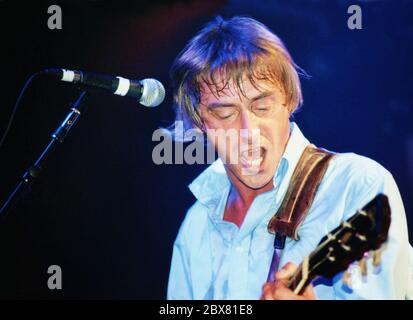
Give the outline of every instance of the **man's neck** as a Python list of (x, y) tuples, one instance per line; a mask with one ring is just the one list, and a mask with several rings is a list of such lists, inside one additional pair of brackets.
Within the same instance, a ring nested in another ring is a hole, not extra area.
[(257, 189), (253, 189), (247, 186), (240, 181), (232, 181), (231, 189), (228, 198), (224, 214), (224, 220), (233, 222), (239, 227), (241, 227), (249, 208), (256, 196), (260, 194), (270, 190), (274, 187), (271, 179), (266, 185), (261, 188)]
[(235, 204), (235, 203), (242, 207), (249, 207), (255, 198), (257, 196), (262, 193), (266, 192), (274, 188), (272, 178), (267, 184), (260, 188), (256, 189), (250, 188), (240, 181), (232, 181), (231, 189), (228, 201)]

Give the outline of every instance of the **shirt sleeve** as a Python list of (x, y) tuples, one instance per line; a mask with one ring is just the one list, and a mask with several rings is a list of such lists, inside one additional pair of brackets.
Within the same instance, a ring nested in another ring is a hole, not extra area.
[(197, 201), (188, 211), (180, 228), (174, 244), (167, 291), (167, 299), (174, 300), (192, 300), (205, 299), (206, 292), (211, 279), (210, 252), (208, 239), (208, 235), (204, 232), (206, 227), (207, 217), (204, 205)]
[(337, 299), (402, 299), (413, 298), (413, 254), (411, 246), (408, 239), (408, 232), (405, 212), (402, 200), (397, 186), (392, 176), (387, 170), (383, 170), (381, 179), (377, 182), (365, 189), (361, 197), (365, 203), (360, 203), (359, 207), (361, 207), (379, 193), (383, 193), (388, 196), (391, 212), (391, 222), (387, 241), (382, 248), (381, 264), (379, 268), (373, 266), (371, 253), (367, 259), (368, 275), (364, 277), (356, 264), (351, 265), (349, 269), (351, 277), (351, 286), (349, 287), (342, 283), (342, 273), (333, 278), (334, 284), (335, 295)]
[(167, 293), (167, 300), (189, 300), (193, 298), (191, 283), (189, 279), (189, 266), (188, 257), (183, 243), (182, 242), (182, 235), (180, 231), (174, 244), (173, 249), (172, 259), (169, 277)]

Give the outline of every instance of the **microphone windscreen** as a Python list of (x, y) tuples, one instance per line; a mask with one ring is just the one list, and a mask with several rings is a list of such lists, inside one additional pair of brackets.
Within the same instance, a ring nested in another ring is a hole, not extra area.
[(140, 82), (143, 87), (142, 91), (142, 95), (139, 101), (142, 105), (149, 107), (155, 107), (161, 104), (163, 101), (165, 97), (165, 91), (164, 87), (161, 82), (155, 79), (147, 78), (149, 79), (144, 79), (140, 81)]

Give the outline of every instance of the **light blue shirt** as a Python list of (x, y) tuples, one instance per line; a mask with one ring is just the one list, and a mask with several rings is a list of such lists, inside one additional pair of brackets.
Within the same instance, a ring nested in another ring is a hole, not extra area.
[[(167, 299), (259, 299), (267, 277), (273, 252), (274, 236), (267, 231), (267, 224), (279, 207), (301, 154), (309, 143), (295, 123), (291, 123), (291, 134), (284, 153), (273, 179), (274, 189), (257, 196), (252, 203), (240, 228), (233, 223), (223, 220), (224, 209), (231, 185), (221, 160), (217, 159), (188, 186), (198, 200), (188, 211), (174, 244), (167, 294)], [(338, 274), (331, 282), (315, 282), (315, 291), (318, 299), (403, 299), (413, 296), (413, 251), (409, 243), (404, 207), (396, 184), (391, 174), (379, 164), (372, 160), (353, 153), (337, 154), (330, 163), (308, 214), (298, 231), (299, 241), (287, 238), (280, 262), (280, 267), (290, 261), (298, 265), (306, 255), (315, 249), (321, 238), (365, 205), (379, 193), (388, 195), (392, 213), (392, 220), (389, 232), (389, 238), (383, 251), (381, 271), (373, 273), (372, 258), (368, 258), (368, 277), (362, 277), (359, 269), (354, 265), (350, 268), (352, 285), (351, 290), (342, 283), (342, 274)]]

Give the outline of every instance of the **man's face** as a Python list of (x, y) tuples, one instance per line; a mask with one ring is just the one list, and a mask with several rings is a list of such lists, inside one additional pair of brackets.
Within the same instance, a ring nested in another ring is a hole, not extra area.
[[(236, 88), (232, 82), (222, 91), (214, 95), (205, 83), (201, 83), (201, 96), (200, 111), (208, 139), (214, 146), (219, 156), (224, 162), (229, 176), (232, 180), (237, 179), (249, 188), (259, 189), (267, 185), (272, 179), (285, 148), (289, 135), (289, 112), (284, 103), (284, 96), (277, 86), (267, 81), (262, 80), (258, 82), (259, 90), (252, 85), (250, 81), (246, 79), (243, 83), (244, 96)], [(236, 139), (232, 139), (236, 132)]]

